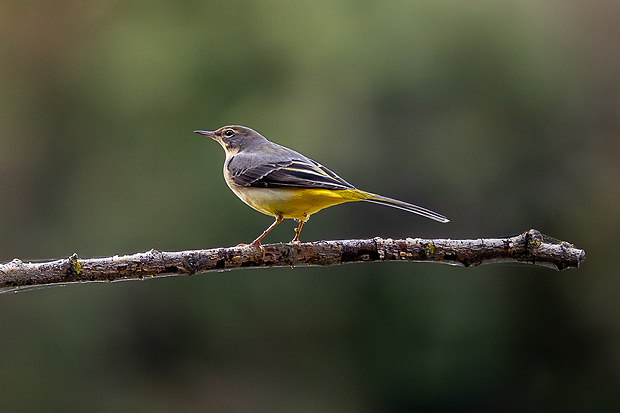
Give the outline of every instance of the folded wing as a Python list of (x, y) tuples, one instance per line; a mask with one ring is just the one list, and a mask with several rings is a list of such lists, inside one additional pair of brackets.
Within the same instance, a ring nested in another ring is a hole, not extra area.
[(298, 160), (294, 159), (280, 162), (266, 163), (246, 169), (238, 169), (230, 170), (230, 176), (233, 182), (237, 185), (249, 187), (276, 188), (319, 188), (337, 190), (343, 190), (355, 188), (353, 186), (333, 172), (312, 160)]

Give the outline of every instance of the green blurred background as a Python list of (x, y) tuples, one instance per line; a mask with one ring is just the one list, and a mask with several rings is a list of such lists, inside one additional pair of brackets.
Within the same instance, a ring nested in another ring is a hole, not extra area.
[[(224, 153), (217, 144), (191, 132), (233, 123), (246, 125), (327, 165), (356, 186), (435, 209), (453, 220), (446, 225), (373, 204), (348, 204), (318, 213), (304, 229), (302, 240), (384, 237), (473, 237), (509, 235), (533, 228), (587, 250), (587, 260), (580, 269), (560, 272), (528, 266), (502, 265), (471, 268), (399, 263), (225, 272), (135, 282), (67, 286), (0, 295), (0, 411), (124, 412), (259, 411), (319, 412), (490, 411), (618, 411), (620, 407), (620, 285), (615, 248), (619, 241), (620, 165), (620, 4), (616, 1), (319, 1), (307, 2), (228, 0), (200, 1), (65, 1), (3, 1), (0, 6), (0, 261), (123, 254), (151, 249), (178, 250), (227, 246), (250, 241), (273, 221), (242, 204), (226, 187), (221, 175)], [(271, 233), (265, 242), (289, 241), (295, 224), (289, 220)]]

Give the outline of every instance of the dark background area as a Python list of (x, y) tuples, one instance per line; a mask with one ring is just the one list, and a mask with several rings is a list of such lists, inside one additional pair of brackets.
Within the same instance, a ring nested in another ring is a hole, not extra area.
[[(182, 250), (234, 245), (254, 239), (273, 220), (246, 207), (228, 190), (221, 175), (224, 153), (217, 144), (191, 131), (242, 123), (327, 165), (357, 187), (432, 208), (452, 219), (446, 226), (394, 209), (359, 203), (330, 208), (312, 217), (302, 234), (302, 240), (384, 237), (487, 237), (508, 235), (534, 228), (587, 250), (583, 268), (560, 272), (528, 266), (500, 265), (473, 268), (397, 263), (226, 272), (134, 282), (66, 286), (0, 295), (0, 411), (126, 412), (251, 411), (328, 412), (473, 411), (618, 411), (620, 407), (620, 286), (614, 249), (620, 240), (620, 75), (620, 4), (616, 1), (339, 1), (291, 2), (281, 1), (66, 1), (4, 1), (0, 12), (0, 260), (106, 256), (149, 250)], [(288, 220), (270, 234), (265, 242), (289, 241), (296, 223)]]

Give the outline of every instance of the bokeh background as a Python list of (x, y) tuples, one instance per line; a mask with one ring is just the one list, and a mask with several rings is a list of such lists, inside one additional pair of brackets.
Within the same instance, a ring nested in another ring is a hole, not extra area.
[[(199, 1), (6, 1), (0, 6), (0, 261), (60, 258), (76, 252), (83, 258), (151, 250), (176, 250), (219, 247), (250, 241), (273, 221), (239, 202), (222, 180), (223, 150), (215, 143), (191, 132), (234, 123), (253, 127), (271, 139), (315, 158), (361, 188), (426, 206), (450, 217), (447, 226), (399, 211), (370, 204), (350, 204), (328, 209), (313, 217), (302, 233), (303, 240), (385, 237), (483, 237), (509, 235), (533, 228), (586, 249), (587, 259), (580, 269), (560, 272), (528, 266), (510, 265), (463, 268), (429, 264), (362, 264), (328, 268), (262, 269), (108, 284), (75, 285), (0, 295), (0, 411), (124, 412), (259, 411), (318, 412), (491, 411), (618, 411), (620, 404), (620, 288), (616, 252), (620, 237), (620, 4), (616, 1), (316, 1), (310, 2), (227, 0)], [(295, 224), (287, 221), (269, 235), (267, 242), (289, 241)]]

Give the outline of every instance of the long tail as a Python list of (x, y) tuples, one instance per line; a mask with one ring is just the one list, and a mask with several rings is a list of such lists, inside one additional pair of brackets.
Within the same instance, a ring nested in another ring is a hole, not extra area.
[(361, 200), (367, 201), (400, 209), (420, 215), (434, 220), (443, 223), (449, 222), (449, 219), (442, 215), (425, 208), (398, 200), (386, 197), (360, 190), (353, 190), (359, 195)]

